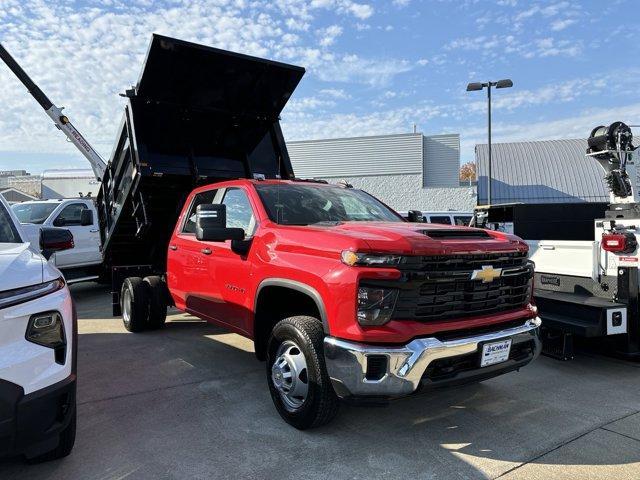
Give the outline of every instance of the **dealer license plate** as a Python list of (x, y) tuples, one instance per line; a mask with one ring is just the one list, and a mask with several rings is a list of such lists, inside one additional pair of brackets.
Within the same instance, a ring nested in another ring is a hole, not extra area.
[(482, 350), (481, 367), (485, 367), (491, 365), (503, 362), (508, 360), (512, 341), (512, 339), (508, 339), (497, 342), (493, 342), (484, 344)]

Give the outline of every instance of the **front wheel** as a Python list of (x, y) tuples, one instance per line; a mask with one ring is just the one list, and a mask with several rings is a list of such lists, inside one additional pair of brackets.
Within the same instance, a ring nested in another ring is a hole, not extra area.
[(320, 426), (330, 422), (337, 414), (339, 407), (339, 401), (334, 391), (327, 373), (323, 353), (323, 345), (324, 333), (320, 321), (312, 317), (298, 316), (285, 319), (275, 325), (268, 343), (267, 370), (267, 379), (272, 399), (278, 412), (285, 421), (296, 428), (302, 430)]

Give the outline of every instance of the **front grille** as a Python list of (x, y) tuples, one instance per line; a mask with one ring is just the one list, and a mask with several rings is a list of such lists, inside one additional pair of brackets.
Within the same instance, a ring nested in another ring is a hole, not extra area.
[[(405, 261), (402, 266), (403, 278), (395, 285), (400, 289), (392, 319), (424, 321), (438, 321), (485, 315), (519, 309), (526, 305), (530, 297), (530, 281), (533, 275), (533, 267), (527, 262), (526, 253), (517, 253), (418, 257)], [(471, 280), (472, 271), (481, 270), (484, 265), (502, 269), (502, 276), (485, 283), (481, 280)]]

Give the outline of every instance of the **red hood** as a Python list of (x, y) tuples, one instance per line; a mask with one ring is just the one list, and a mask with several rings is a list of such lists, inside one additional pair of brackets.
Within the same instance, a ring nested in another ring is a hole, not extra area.
[[(298, 233), (314, 231), (314, 235), (306, 236), (304, 243), (308, 248), (321, 247), (325, 250), (338, 250), (349, 248), (354, 250), (411, 255), (434, 255), (464, 253), (477, 253), (503, 251), (528, 251), (527, 245), (516, 236), (503, 233), (466, 227), (421, 223), (397, 222), (346, 222), (335, 225), (330, 224), (299, 227), (287, 227), (293, 237), (298, 237), (293, 241), (300, 247)], [(480, 232), (486, 233), (487, 237), (471, 238), (456, 238), (452, 235), (446, 235), (447, 232), (463, 232), (466, 231), (471, 233)], [(436, 238), (438, 231), (446, 236)], [(286, 238), (282, 238), (281, 243), (289, 243)], [(429, 237), (429, 232), (435, 232), (433, 237)], [(284, 228), (280, 231), (284, 233)]]

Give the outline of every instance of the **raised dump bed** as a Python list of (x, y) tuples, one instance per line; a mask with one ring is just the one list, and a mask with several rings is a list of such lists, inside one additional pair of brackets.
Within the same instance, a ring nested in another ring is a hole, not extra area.
[(303, 68), (212, 48), (158, 35), (153, 35), (141, 75), (136, 86), (127, 92), (128, 101), (115, 146), (108, 165), (97, 200), (105, 265), (114, 275), (114, 292), (119, 291), (119, 278), (134, 269), (159, 273), (165, 272), (168, 241), (186, 196), (196, 186), (222, 180), (242, 177), (293, 178), (293, 172), (279, 123), (279, 115), (304, 73)]

